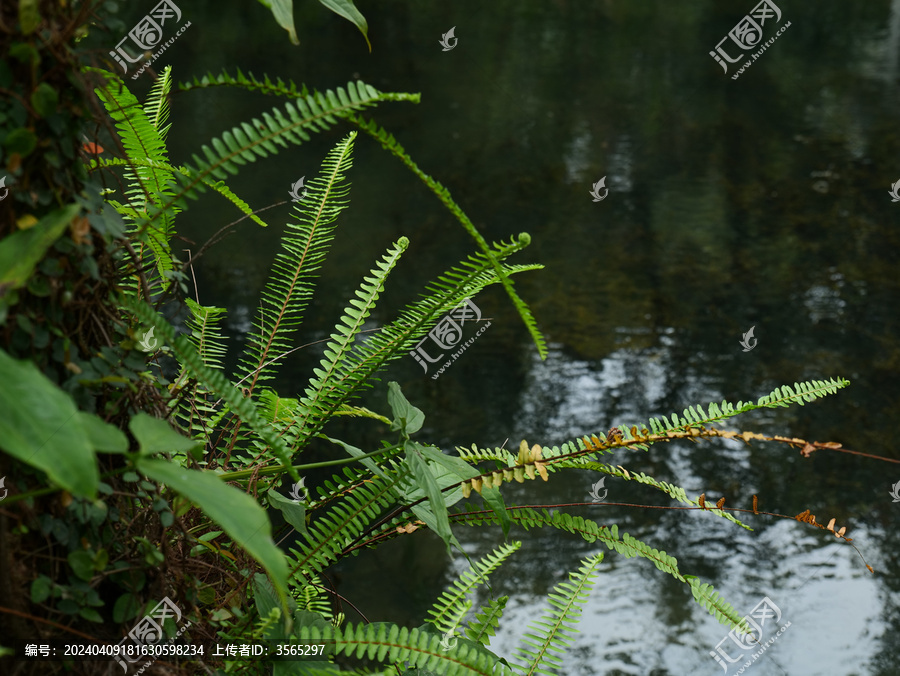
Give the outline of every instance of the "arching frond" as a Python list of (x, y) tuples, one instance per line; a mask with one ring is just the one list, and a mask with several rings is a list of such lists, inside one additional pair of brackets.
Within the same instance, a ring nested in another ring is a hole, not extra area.
[(442, 633), (454, 630), (458, 623), (455, 618), (459, 615), (459, 611), (466, 603), (466, 596), (481, 584), (485, 584), (489, 575), (498, 568), (504, 561), (521, 547), (521, 541), (515, 541), (502, 545), (480, 559), (461, 573), (457, 579), (452, 582), (449, 589), (440, 596), (428, 611), (426, 622), (433, 623)]
[(515, 651), (522, 664), (516, 665), (518, 673), (529, 676), (538, 673), (552, 674), (561, 672), (563, 666), (559, 658), (573, 645), (571, 635), (578, 632), (575, 626), (581, 615), (581, 608), (587, 599), (592, 588), (597, 572), (597, 568), (603, 559), (603, 554), (599, 553), (583, 560), (577, 572), (570, 573), (570, 581), (559, 583), (547, 597), (552, 608), (541, 619), (529, 625), (533, 631), (525, 631), (519, 648)]

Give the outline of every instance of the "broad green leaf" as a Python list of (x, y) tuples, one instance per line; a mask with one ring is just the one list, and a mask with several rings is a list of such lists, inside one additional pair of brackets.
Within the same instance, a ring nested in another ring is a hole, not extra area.
[(141, 454), (151, 454), (163, 452), (188, 452), (202, 443), (188, 438), (175, 431), (167, 422), (144, 413), (138, 413), (129, 420), (129, 428), (139, 442)]
[(389, 383), (388, 397), (388, 402), (394, 416), (394, 420), (391, 426), (391, 430), (399, 430), (404, 434), (408, 436), (418, 431), (424, 423), (425, 416), (423, 412), (415, 406), (411, 405), (402, 393), (397, 382), (393, 381)]
[(45, 472), (51, 480), (77, 496), (96, 499), (99, 476), (95, 455), (72, 398), (43, 375), (32, 362), (15, 360), (0, 348), (0, 412), (0, 449), (28, 464)]
[(449, 555), (451, 542), (455, 539), (450, 528), (447, 507), (440, 489), (428, 465), (415, 448), (409, 448), (406, 455), (406, 460), (412, 470), (420, 488), (425, 492), (431, 509), (431, 515), (433, 523), (429, 523), (429, 519), (422, 518), (445, 542)]
[(259, 3), (271, 10), (276, 21), (281, 27), (288, 31), (291, 42), (295, 45), (299, 45), (299, 41), (296, 31), (293, 16), (293, 8), (292, 4), (293, 0), (259, 0)]
[(50, 596), (53, 586), (52, 580), (44, 575), (40, 575), (32, 582), (31, 589), (31, 599), (33, 603), (41, 603), (46, 600)]
[[(269, 580), (265, 575), (257, 574), (254, 577), (254, 599), (257, 611), (262, 619), (268, 617), (272, 609), (278, 607), (280, 611), (278, 596)], [(286, 631), (290, 629), (291, 616), (282, 614), (284, 622), (280, 624), (272, 624), (264, 637), (269, 640), (283, 639)], [(288, 596), (288, 612), (293, 613), (297, 608), (296, 600)]]
[(80, 578), (86, 581), (90, 581), (93, 575), (94, 569), (94, 564), (93, 559), (87, 551), (83, 550), (77, 550), (70, 553), (67, 558), (69, 564), (76, 575)]
[(501, 493), (499, 489), (494, 486), (489, 488), (482, 488), (481, 495), (485, 503), (499, 518), (505, 539), (508, 536), (511, 525), (511, 519), (508, 513)]
[(128, 449), (128, 438), (120, 429), (104, 421), (96, 415), (79, 411), (78, 417), (92, 447), (95, 451), (109, 453), (126, 453)]
[(3, 142), (3, 144), (9, 154), (19, 153), (23, 158), (29, 155), (36, 148), (38, 140), (34, 132), (30, 129), (22, 127), (14, 130), (8, 134)]
[(445, 503), (449, 506), (455, 504), (463, 499), (462, 487), (458, 486), (451, 491), (443, 491), (447, 487), (477, 476), (481, 474), (459, 457), (446, 455), (441, 450), (431, 446), (422, 445), (415, 442), (408, 442), (410, 447), (417, 449), (428, 462), (439, 488), (441, 488)]
[(19, 0), (19, 21), (22, 32), (26, 36), (34, 32), (41, 22), (41, 18), (39, 10), (39, 0)]
[(117, 623), (123, 623), (137, 616), (141, 604), (138, 598), (135, 594), (128, 592), (120, 596), (115, 603), (113, 610), (113, 620)]
[(354, 5), (353, 0), (318, 0), (322, 5), (353, 23), (361, 32), (364, 36), (370, 52), (372, 49), (371, 44), (368, 38), (368, 28), (367, 21)]
[(41, 117), (45, 117), (56, 112), (58, 104), (58, 94), (54, 88), (46, 83), (41, 83), (35, 89), (30, 98), (32, 106)]
[(308, 537), (308, 533), (306, 527), (306, 510), (305, 505), (293, 501), (280, 494), (275, 489), (270, 489), (267, 493), (269, 500), (269, 504), (281, 511), (286, 521), (298, 532)]
[[(354, 457), (359, 457), (365, 455), (362, 450), (340, 440), (321, 435), (324, 438), (333, 443), (342, 447), (350, 455)], [(386, 478), (385, 474), (371, 458), (362, 458), (361, 463), (374, 474), (379, 477)]]
[(56, 241), (77, 214), (81, 207), (75, 203), (49, 213), (33, 227), (13, 233), (0, 241), (0, 299), (10, 290), (19, 288), (25, 285), (37, 264), (44, 256), (46, 252)]
[(270, 522), (263, 508), (249, 495), (227, 484), (212, 472), (187, 470), (174, 463), (163, 460), (148, 459), (142, 456), (138, 458), (137, 467), (146, 476), (169, 487), (189, 499), (260, 563), (267, 572), (283, 604), (287, 603), (287, 584), (288, 568), (284, 556), (272, 539)]

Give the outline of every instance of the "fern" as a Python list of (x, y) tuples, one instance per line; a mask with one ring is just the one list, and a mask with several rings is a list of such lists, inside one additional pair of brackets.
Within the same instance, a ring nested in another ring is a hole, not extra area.
[(515, 673), (495, 656), (482, 648), (476, 648), (462, 642), (450, 652), (441, 649), (441, 636), (418, 629), (410, 629), (387, 623), (371, 623), (366, 625), (348, 625), (342, 629), (311, 627), (302, 627), (297, 633), (298, 640), (309, 642), (334, 641), (335, 654), (391, 663), (407, 662), (411, 668), (439, 671), (444, 676), (501, 676), (511, 675)]
[[(670, 575), (678, 581), (689, 584), (693, 587), (692, 577), (681, 574), (676, 559), (663, 551), (652, 548), (626, 533), (620, 538), (617, 525), (608, 526), (600, 526), (594, 522), (562, 512), (555, 512), (551, 515), (546, 509), (539, 511), (525, 507), (509, 507), (508, 511), (510, 519), (526, 528), (550, 526), (570, 533), (579, 535), (588, 542), (601, 541), (608, 549), (613, 550), (627, 558), (641, 557), (650, 561), (657, 569)], [(716, 595), (705, 608), (719, 620), (724, 622), (723, 616), (732, 627), (740, 627), (741, 618), (732, 607)], [(468, 505), (465, 512), (451, 515), (451, 519), (469, 525), (478, 525), (486, 521), (499, 524), (499, 517), (489, 512), (476, 510)]]
[[(316, 520), (308, 529), (309, 537), (307, 541), (298, 540), (298, 548), (289, 549), (295, 560), (295, 570), (299, 571), (308, 579), (321, 572), (339, 558), (345, 545), (362, 532), (364, 527), (391, 505), (395, 496), (394, 481), (384, 481), (378, 478), (372, 478), (364, 484), (356, 486), (336, 500), (327, 514)], [(326, 480), (327, 494), (333, 496), (339, 492), (340, 488)], [(345, 473), (351, 477), (355, 477), (352, 471), (345, 469)]]
[[(132, 236), (147, 243), (153, 253), (158, 277), (150, 287), (159, 287), (174, 268), (168, 242), (174, 232), (174, 218), (180, 209), (176, 204), (162, 215), (160, 224), (150, 228), (145, 239), (138, 224), (151, 205), (162, 203), (174, 194), (173, 172), (169, 169), (165, 141), (168, 128), (164, 126), (168, 113), (167, 95), (171, 84), (171, 67), (166, 67), (161, 76), (149, 93), (147, 102), (143, 108), (118, 77), (106, 71), (92, 68), (86, 70), (102, 77), (102, 84), (94, 90), (115, 124), (126, 155), (125, 163), (128, 167), (124, 173), (128, 184), (125, 194), (129, 201), (129, 209), (118, 204), (120, 213), (132, 217)], [(152, 164), (136, 164), (142, 160), (150, 160)]]
[(484, 255), (490, 259), (493, 269), (526, 326), (538, 350), (541, 359), (546, 359), (548, 352), (547, 347), (529, 307), (518, 295), (514, 288), (513, 282), (505, 272), (498, 258), (492, 255), (492, 251), (486, 241), (459, 206), (454, 201), (445, 187), (423, 172), (391, 134), (372, 121), (367, 121), (359, 115), (350, 114), (347, 119), (374, 138), (399, 159), (434, 192), (476, 242)]
[[(296, 421), (300, 431), (296, 448), (303, 448), (311, 438), (318, 434), (326, 421), (362, 389), (371, 386), (372, 378), (392, 360), (398, 359), (415, 345), (441, 317), (464, 300), (496, 280), (489, 257), (474, 253), (460, 265), (443, 274), (426, 286), (427, 295), (404, 309), (397, 319), (361, 343), (352, 340), (362, 327), (358, 315), (368, 304), (359, 305), (361, 301), (352, 300), (326, 347), (325, 356), (301, 399), (303, 410)], [(494, 244), (494, 255), (502, 260), (523, 248), (530, 241), (525, 237), (516, 242)], [(536, 268), (530, 265), (506, 266), (507, 275)], [(364, 285), (362, 292), (367, 298), (374, 288)]]
[(467, 638), (471, 640), (487, 646), (490, 637), (495, 635), (495, 629), (499, 627), (499, 623), (508, 600), (508, 596), (503, 596), (497, 599), (490, 599), (487, 605), (477, 612), (465, 630)]
[(148, 215), (147, 221), (152, 222), (186, 203), (186, 198), (195, 199), (206, 189), (204, 181), (209, 177), (225, 180), (229, 174), (237, 174), (240, 167), (279, 152), (279, 147), (286, 148), (290, 145), (300, 145), (311, 138), (309, 134), (327, 130), (337, 123), (338, 118), (385, 101), (416, 100), (414, 96), (407, 94), (383, 93), (359, 81), (348, 83), (347, 87), (323, 93), (317, 92), (284, 104), (283, 111), (277, 107), (257, 118), (235, 127), (201, 146), (203, 157), (197, 154), (192, 155), (193, 164), (185, 164), (189, 179), (180, 173), (173, 174), (181, 185), (179, 192)]
[(557, 653), (563, 653), (571, 646), (572, 640), (570, 634), (578, 632), (572, 624), (577, 622), (581, 615), (581, 607), (587, 599), (596, 576), (596, 570), (603, 559), (603, 554), (599, 553), (583, 560), (577, 573), (570, 573), (570, 582), (560, 582), (548, 596), (550, 604), (553, 608), (538, 621), (531, 626), (536, 633), (526, 632), (516, 653), (526, 664), (518, 666), (518, 674), (552, 673), (563, 668)]
[(479, 585), (487, 582), (487, 577), (494, 571), (510, 556), (521, 547), (521, 542), (514, 541), (502, 545), (478, 561), (461, 573), (459, 577), (451, 585), (450, 589), (442, 593), (428, 612), (428, 618), (425, 622), (430, 622), (443, 632), (451, 631), (457, 626), (458, 622), (450, 621), (466, 603), (466, 596)]
[[(422, 171), (393, 136), (372, 121), (367, 121), (353, 112), (348, 112), (344, 117), (375, 139), (421, 179), (457, 219), (468, 233), (476, 242), (484, 255), (490, 259), (495, 273), (523, 320), (543, 360), (548, 354), (545, 342), (528, 305), (520, 298), (514, 288), (513, 283), (483, 237), (452, 198), (446, 188)], [(247, 78), (239, 70), (234, 78), (224, 70), (219, 76), (207, 75), (181, 87), (185, 90), (218, 86), (230, 86), (299, 100), (310, 99), (306, 85), (298, 88), (294, 82), (286, 83), (279, 79), (274, 83), (267, 77), (261, 81), (251, 75)], [(404, 95), (406, 101), (419, 102), (419, 95)]]
[(260, 418), (253, 401), (243, 396), (220, 372), (210, 368), (205, 364), (190, 341), (184, 336), (175, 336), (174, 330), (169, 323), (162, 318), (146, 304), (128, 296), (122, 296), (120, 302), (134, 314), (143, 324), (152, 326), (158, 331), (157, 335), (170, 345), (184, 367), (211, 392), (220, 397), (230, 409), (262, 439), (295, 481), (301, 480), (296, 470), (290, 465), (284, 441), (277, 435), (273, 429)]
[(312, 296), (314, 273), (322, 264), (328, 251), (338, 216), (347, 205), (346, 197), (349, 192), (344, 176), (351, 166), (351, 154), (356, 133), (351, 133), (328, 153), (319, 176), (307, 183), (308, 193), (307, 201), (294, 213), (299, 223), (291, 223), (281, 241), (282, 251), (276, 256), (271, 278), (262, 294), (260, 314), (248, 339), (247, 347), (241, 361), (243, 370), (238, 374), (252, 379), (248, 389), (253, 390), (256, 383), (271, 379), (274, 375), (272, 356), (289, 350), (290, 346), (287, 340), (299, 325), (303, 314)]
[[(674, 412), (671, 416), (671, 421), (665, 416), (649, 419), (650, 430), (657, 435), (662, 435), (672, 431), (683, 430), (723, 421), (746, 412), (762, 408), (772, 408), (787, 407), (795, 403), (800, 405), (817, 400), (848, 386), (850, 382), (842, 378), (836, 379), (832, 378), (826, 381), (816, 380), (794, 384), (793, 390), (790, 386), (776, 387), (770, 394), (759, 398), (756, 404), (739, 401), (736, 405), (723, 400), (720, 406), (712, 402), (707, 405), (708, 414), (701, 405), (686, 407), (681, 418)], [(646, 449), (647, 445), (635, 445), (636, 448)]]

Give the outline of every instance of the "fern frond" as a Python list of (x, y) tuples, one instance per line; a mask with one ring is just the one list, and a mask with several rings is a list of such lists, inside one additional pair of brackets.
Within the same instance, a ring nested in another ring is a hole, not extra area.
[(428, 611), (426, 622), (432, 623), (442, 632), (448, 632), (454, 630), (458, 623), (455, 618), (461, 608), (467, 603), (466, 596), (479, 585), (487, 582), (487, 577), (501, 565), (504, 561), (521, 547), (521, 541), (515, 541), (502, 545), (489, 554), (480, 559), (460, 574), (458, 578), (454, 580), (447, 591), (443, 592)]
[(211, 368), (222, 370), (226, 352), (225, 339), (221, 331), (221, 323), (224, 319), (225, 309), (212, 306), (202, 306), (192, 299), (186, 297), (185, 301), (191, 316), (185, 321), (190, 332), (188, 339), (194, 346), (198, 354), (205, 364)]
[(299, 640), (311, 642), (334, 640), (335, 654), (362, 657), (382, 663), (392, 663), (407, 662), (410, 667), (437, 672), (445, 676), (512, 676), (514, 672), (498, 658), (482, 648), (476, 648), (461, 641), (454, 649), (445, 652), (441, 645), (442, 636), (417, 629), (410, 629), (387, 623), (371, 623), (366, 625), (348, 625), (342, 629), (322, 628), (313, 626), (300, 628), (296, 635)]
[[(684, 409), (682, 418), (675, 413), (671, 414), (671, 423), (667, 416), (649, 419), (650, 430), (657, 435), (663, 435), (671, 431), (683, 430), (713, 423), (718, 423), (743, 413), (762, 408), (771, 408), (788, 407), (792, 404), (803, 405), (834, 393), (850, 384), (848, 380), (842, 378), (826, 380), (817, 380), (795, 383), (793, 390), (790, 386), (776, 387), (771, 393), (760, 398), (756, 404), (740, 401), (735, 405), (723, 400), (720, 406), (712, 402), (707, 405), (706, 411), (699, 405)], [(636, 448), (647, 449), (646, 445), (635, 445)]]
[(301, 481), (297, 471), (291, 466), (284, 441), (273, 429), (260, 418), (253, 400), (245, 397), (228, 381), (222, 373), (208, 367), (200, 356), (192, 343), (183, 335), (176, 336), (173, 327), (147, 304), (128, 296), (122, 296), (120, 302), (128, 309), (145, 325), (153, 326), (157, 331), (156, 336), (170, 345), (182, 365), (210, 392), (221, 398), (231, 411), (237, 415), (268, 447), (271, 452), (287, 470), (294, 481)]
[[(169, 169), (164, 136), (168, 129), (155, 126), (165, 122), (167, 111), (165, 100), (171, 80), (163, 77), (152, 92), (147, 106), (148, 114), (118, 76), (100, 69), (88, 68), (87, 70), (100, 76), (103, 82), (94, 90), (114, 122), (126, 155), (125, 177), (130, 182), (126, 194), (135, 216), (174, 195), (173, 172)], [(146, 242), (153, 252), (160, 281), (166, 279), (166, 274), (174, 269), (169, 242), (174, 233), (174, 218), (180, 210), (179, 205), (173, 205), (161, 215), (160, 221), (146, 231)], [(144, 229), (138, 225), (144, 219), (137, 219), (132, 234), (140, 241), (144, 239)], [(139, 164), (146, 159), (158, 164), (154, 165)]]
[(560, 658), (572, 645), (571, 635), (578, 632), (575, 626), (581, 615), (581, 608), (587, 599), (593, 586), (597, 572), (597, 568), (603, 559), (603, 552), (582, 560), (582, 564), (577, 572), (570, 573), (570, 581), (559, 583), (547, 597), (552, 609), (539, 620), (529, 626), (535, 632), (525, 632), (520, 645), (515, 652), (525, 664), (517, 665), (519, 674), (531, 675), (538, 673), (557, 674), (563, 667)]
[[(699, 501), (688, 498), (684, 488), (658, 480), (641, 472), (632, 472), (623, 468), (604, 463), (595, 462), (581, 458), (576, 458), (555, 465), (560, 468), (570, 467), (593, 471), (598, 471), (630, 481), (635, 481), (642, 484), (650, 486), (668, 495), (672, 498), (686, 505), (701, 507)], [(707, 507), (706, 511), (726, 519), (748, 530), (755, 530), (732, 515), (720, 509)]]
[(279, 152), (279, 147), (286, 148), (291, 144), (300, 145), (311, 138), (310, 134), (326, 130), (337, 124), (338, 119), (385, 101), (399, 101), (416, 100), (414, 96), (401, 93), (383, 93), (368, 85), (359, 81), (348, 83), (347, 87), (320, 93), (315, 91), (309, 95), (284, 104), (283, 109), (277, 107), (257, 118), (235, 127), (201, 146), (203, 157), (197, 154), (192, 155), (192, 163), (183, 165), (192, 178), (187, 178), (181, 173), (174, 174), (181, 187), (173, 196), (151, 211), (146, 220), (151, 223), (178, 207), (185, 205), (187, 199), (196, 199), (206, 188), (205, 180), (211, 176), (221, 180), (238, 173), (240, 167)]
[[(537, 527), (553, 527), (582, 537), (588, 542), (601, 541), (608, 549), (613, 550), (627, 558), (641, 557), (650, 561), (659, 570), (670, 575), (678, 581), (691, 584), (692, 576), (682, 575), (678, 567), (677, 560), (663, 551), (655, 549), (626, 533), (620, 539), (617, 525), (608, 526), (600, 526), (594, 522), (562, 512), (555, 512), (551, 515), (546, 509), (540, 511), (525, 507), (509, 507), (507, 511), (511, 520), (527, 529)], [(495, 514), (487, 510), (481, 511), (467, 505), (464, 512), (450, 515), (451, 520), (469, 525), (479, 525), (485, 522), (499, 524), (501, 519)], [(730, 605), (720, 600), (719, 596), (711, 596), (710, 600), (715, 612), (708, 605), (703, 606), (718, 619), (726, 618), (732, 627), (740, 627), (741, 618)]]
[(503, 596), (496, 599), (490, 599), (487, 605), (478, 611), (465, 629), (466, 638), (486, 646), (491, 637), (495, 635), (495, 630), (498, 626), (509, 597)]
[[(132, 158), (126, 159), (116, 158), (92, 159), (91, 169), (119, 166), (127, 166), (157, 168), (172, 173), (178, 172), (186, 179), (194, 178), (194, 174), (190, 170), (183, 167), (175, 167), (167, 163), (152, 160)], [(207, 176), (198, 179), (205, 185), (235, 205), (247, 216), (263, 227), (268, 227), (267, 223), (258, 216), (245, 201), (238, 196), (221, 180), (214, 180)], [(116, 206), (118, 212), (124, 217), (126, 216), (135, 221), (145, 216), (145, 212), (140, 212), (130, 207), (108, 200), (112, 205)]]
[[(298, 89), (297, 85), (293, 82), (286, 83), (278, 77), (274, 82), (266, 75), (263, 80), (259, 80), (251, 73), (247, 77), (237, 68), (235, 76), (230, 76), (224, 68), (220, 75), (214, 75), (208, 73), (199, 78), (195, 76), (191, 82), (179, 84), (179, 90), (184, 91), (195, 89), (203, 89), (224, 86), (244, 89), (248, 91), (257, 91), (264, 94), (293, 98), (305, 97), (310, 94), (305, 84)], [(410, 95), (415, 97), (414, 102), (418, 103), (420, 95)]]
[(157, 131), (161, 140), (165, 145), (165, 139), (171, 125), (166, 126), (169, 114), (169, 107), (168, 96), (172, 83), (171, 75), (172, 71), (171, 65), (167, 65), (162, 71), (148, 93), (147, 100), (144, 106), (144, 112), (150, 122)]
[(473, 444), (470, 450), (462, 447), (456, 447), (459, 457), (465, 461), (473, 464), (478, 462), (489, 461), (495, 461), (501, 463), (501, 466), (507, 467), (511, 467), (515, 465), (515, 456), (508, 451), (499, 447), (492, 449), (479, 449), (476, 444)]
[[(368, 524), (391, 506), (395, 500), (394, 481), (385, 481), (377, 477), (372, 477), (364, 484), (360, 484), (331, 502), (328, 512), (313, 522), (308, 529), (309, 536), (306, 541), (301, 537), (290, 551), (294, 558), (294, 568), (308, 580), (325, 569), (339, 558), (344, 547), (361, 533)], [(321, 494), (332, 496), (341, 490), (329, 481), (325, 481), (327, 492)], [(344, 469), (348, 476), (355, 476), (351, 470)]]
[(330, 247), (338, 216), (346, 208), (349, 189), (344, 175), (352, 166), (352, 150), (356, 133), (352, 132), (330, 151), (322, 163), (320, 173), (307, 184), (307, 197), (302, 205), (293, 212), (296, 223), (289, 223), (281, 241), (282, 250), (276, 255), (271, 276), (261, 296), (260, 313), (247, 340), (247, 346), (240, 360), (239, 376), (250, 379), (249, 388), (252, 393), (256, 383), (270, 380), (275, 377), (272, 356), (290, 351), (289, 338), (296, 330), (313, 295), (314, 281)]
[(334, 411), (334, 415), (339, 416), (345, 416), (363, 418), (368, 418), (376, 420), (390, 426), (392, 421), (386, 417), (371, 410), (365, 407), (347, 405), (343, 405)]
[[(298, 421), (301, 430), (298, 436), (298, 449), (302, 447), (318, 433), (331, 414), (361, 390), (371, 386), (375, 374), (386, 366), (389, 361), (400, 358), (417, 343), (442, 316), (486, 286), (497, 281), (489, 258), (480, 254), (472, 254), (468, 259), (437, 278), (426, 286), (427, 295), (404, 309), (396, 320), (344, 353), (344, 359), (340, 365), (340, 380), (332, 380), (328, 389), (324, 390)], [(520, 250), (528, 243), (526, 239), (517, 241), (494, 244), (494, 255), (501, 260)], [(348, 327), (340, 323), (335, 330), (344, 336), (332, 333), (332, 339), (344, 344), (349, 344), (349, 336), (343, 335)], [(517, 272), (512, 266), (506, 266), (508, 275)], [(326, 355), (335, 351), (331, 348), (327, 348)]]
[(384, 287), (386, 278), (408, 246), (408, 239), (402, 236), (370, 273), (356, 293), (357, 299), (351, 300), (325, 347), (323, 359), (310, 380), (300, 401), (303, 410), (298, 421), (301, 427), (307, 427), (307, 421), (317, 413), (320, 420), (327, 418), (329, 413), (344, 403), (341, 390), (348, 375), (346, 357), (354, 347), (356, 336), (362, 329)]
[[(498, 259), (494, 256), (490, 246), (467, 216), (451, 197), (448, 189), (421, 170), (392, 135), (375, 123), (355, 114), (350, 114), (346, 118), (378, 141), (382, 146), (393, 154), (423, 181), (457, 219), (476, 242), (484, 255), (490, 259), (493, 269), (526, 326), (537, 348), (541, 359), (546, 359), (548, 352), (544, 339), (538, 328), (529, 306), (519, 297), (511, 280)], [(521, 233), (519, 237), (530, 239), (527, 233)]]

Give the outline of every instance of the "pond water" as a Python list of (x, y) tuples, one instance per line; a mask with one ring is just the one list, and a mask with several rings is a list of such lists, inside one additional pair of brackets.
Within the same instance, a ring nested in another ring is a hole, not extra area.
[[(295, 3), (301, 46), (293, 47), (262, 5), (246, 1), (223, 13), (216, 2), (193, 2), (185, 11), (193, 24), (166, 56), (178, 80), (234, 67), (325, 89), (358, 77), (384, 91), (422, 92), (421, 104), (384, 104), (371, 115), (394, 133), (424, 170), (445, 184), (489, 241), (529, 232), (534, 242), (515, 260), (547, 266), (516, 280), (551, 348), (543, 362), (504, 293), (494, 286), (475, 299), (492, 326), (436, 381), (409, 357), (397, 362), (364, 401), (386, 412), (386, 382), (394, 379), (428, 418), (418, 438), (451, 451), (456, 445), (517, 448), (520, 440), (548, 445), (712, 401), (755, 400), (783, 383), (845, 376), (852, 386), (811, 405), (744, 415), (726, 427), (844, 444), (848, 448), (896, 459), (894, 425), (900, 417), (899, 208), (887, 192), (900, 177), (898, 71), (900, 56), (900, 0), (807, 3), (777, 0), (783, 18), (765, 24), (766, 39), (791, 24), (736, 80), (737, 63), (726, 74), (708, 53), (756, 4), (706, 0), (453, 2), (429, 3), (357, 2), (369, 20), (372, 54), (354, 27), (311, 2)], [(619, 528), (676, 557), (682, 571), (711, 583), (744, 614), (767, 596), (791, 625), (751, 668), (754, 675), (898, 674), (898, 512), (889, 492), (900, 476), (897, 464), (824, 450), (806, 458), (783, 444), (701, 441), (616, 452), (612, 462), (745, 509), (758, 494), (761, 510), (793, 515), (808, 509), (823, 523), (834, 517), (876, 572), (872, 575), (853, 547), (796, 520), (748, 516), (752, 533), (706, 513), (630, 506), (674, 504), (647, 487), (607, 477), (605, 501), (590, 505), (591, 474), (566, 472), (505, 490), (507, 504), (587, 503), (567, 511)], [(565, 532), (512, 530), (524, 545), (492, 578), (494, 594), (511, 596), (492, 650), (510, 658), (525, 625), (546, 610), (546, 594), (592, 552), (606, 551), (563, 672), (570, 675), (722, 674), (711, 653), (728, 631), (691, 599), (690, 590), (641, 559), (627, 559)], [(377, 256), (403, 234), (412, 242), (390, 282), (372, 326), (391, 320), (398, 305), (415, 299), (424, 283), (474, 250), (473, 242), (421, 182), (367, 137), (356, 143), (351, 199), (299, 344), (322, 339)], [(436, 538), (420, 532), (340, 566), (338, 589), (370, 618), (417, 626), (432, 602), (465, 561), (448, 559)], [(201, 303), (227, 306), (235, 342), (245, 333), (291, 207), (289, 202), (263, 212), (269, 230), (245, 221), (196, 267)], [(172, 156), (179, 161), (220, 131), (282, 102), (244, 93), (213, 91), (176, 96), (173, 106)], [(345, 125), (251, 167), (228, 184), (255, 208), (288, 199), (290, 184), (315, 172), (326, 151), (351, 128)], [(238, 215), (231, 206), (206, 197), (181, 220), (182, 233), (199, 243)], [(279, 388), (286, 397), (301, 392), (320, 345), (302, 351), (286, 365)], [(503, 542), (500, 529), (454, 529), (471, 557), (484, 555)], [(361, 447), (378, 441), (367, 426), (346, 425), (332, 432)], [(439, 37), (454, 26), (458, 44), (442, 52)], [(596, 203), (588, 192), (604, 176), (608, 195)], [(759, 344), (748, 352), (738, 343), (752, 326)], [(150, 83), (145, 76), (133, 89), (141, 96)]]

